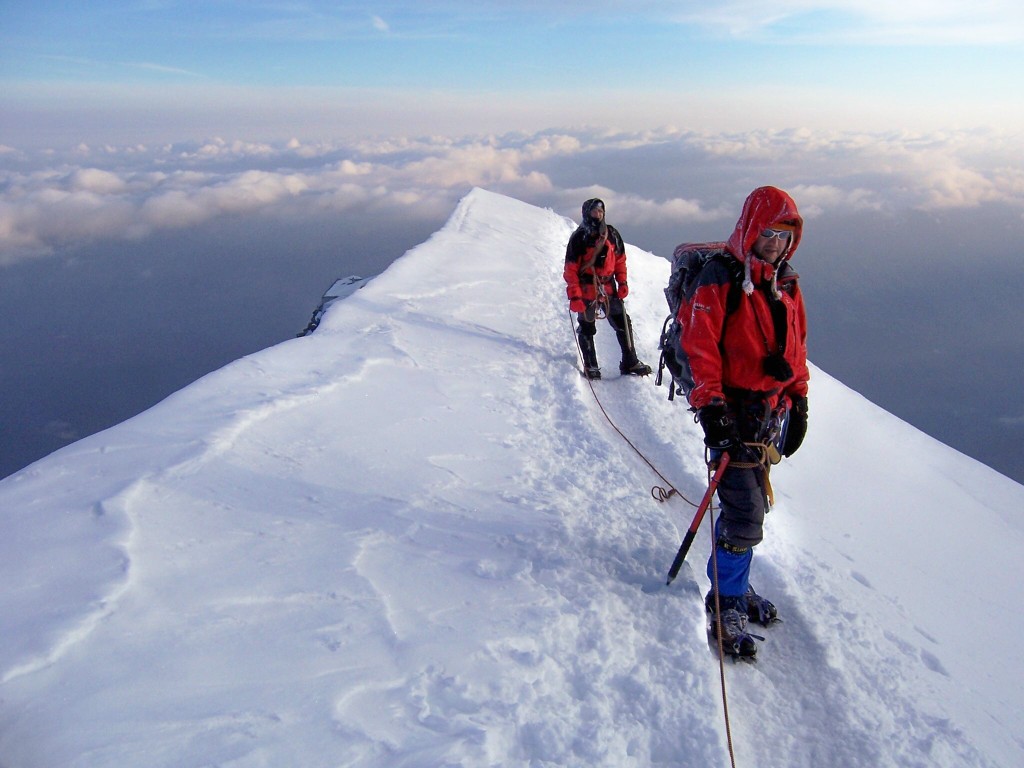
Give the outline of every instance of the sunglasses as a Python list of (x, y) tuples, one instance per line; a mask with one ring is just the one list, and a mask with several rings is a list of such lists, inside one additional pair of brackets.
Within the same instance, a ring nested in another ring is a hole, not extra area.
[(792, 233), (787, 230), (777, 230), (768, 228), (760, 231), (760, 236), (766, 239), (770, 239), (777, 238), (781, 240), (789, 240)]

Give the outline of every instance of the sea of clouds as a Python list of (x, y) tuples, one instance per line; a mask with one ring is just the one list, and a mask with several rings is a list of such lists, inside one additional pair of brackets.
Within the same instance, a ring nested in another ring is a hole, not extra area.
[(810, 130), (762, 131), (735, 134), (664, 130), (628, 133), (549, 131), (528, 135), (367, 139), (333, 143), (306, 143), (298, 139), (276, 144), (219, 139), (154, 146), (79, 146), (65, 151), (0, 147), (0, 259), (2, 263), (54, 254), (92, 240), (144, 238), (168, 230), (192, 227), (225, 216), (261, 215), (279, 218), (371, 214), (442, 222), (465, 191), (476, 185), (575, 216), (584, 198), (598, 194), (609, 202), (609, 218), (642, 245), (645, 228), (685, 230), (699, 224), (731, 225), (744, 196), (753, 186), (770, 182), (791, 192), (810, 221), (831, 215), (894, 216), (907, 210), (933, 214), (990, 206), (1004, 207), (1019, 217), (1024, 211), (1024, 170), (1016, 160), (1022, 153), (1023, 137), (988, 130), (952, 131), (930, 134), (817, 132)]

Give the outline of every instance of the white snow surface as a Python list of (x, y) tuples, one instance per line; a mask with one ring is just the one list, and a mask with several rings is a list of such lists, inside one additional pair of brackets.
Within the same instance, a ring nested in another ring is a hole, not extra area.
[[(705, 519), (681, 576), (667, 588), (664, 576), (695, 509), (677, 496), (660, 504), (650, 490), (667, 482), (695, 501), (707, 486), (701, 435), (685, 405), (647, 378), (618, 377), (615, 335), (605, 322), (596, 337), (606, 379), (593, 384), (601, 405), (636, 450), (612, 427), (580, 372), (560, 270), (572, 220), (477, 188), (463, 199), (445, 226), (364, 287), (330, 306), (318, 331), (238, 360), (120, 425), (79, 441), (0, 482), (0, 764), (1, 768), (249, 766), (729, 766), (719, 664), (708, 647), (702, 603), (710, 518)], [(764, 630), (757, 664), (725, 663), (724, 679), (736, 766), (1024, 766), (1024, 665), (1012, 646), (1024, 636), (1020, 586), (1024, 487), (926, 436), (813, 367), (809, 433), (801, 451), (772, 471), (776, 500), (752, 569), (755, 588), (775, 602), (784, 621)], [(668, 261), (629, 245), (630, 309), (642, 358), (655, 365)]]

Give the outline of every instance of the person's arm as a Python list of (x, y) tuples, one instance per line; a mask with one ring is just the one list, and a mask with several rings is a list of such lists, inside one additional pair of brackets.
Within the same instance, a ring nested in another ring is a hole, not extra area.
[(806, 359), (806, 316), (804, 303), (798, 284), (795, 284), (791, 294), (796, 314), (796, 322), (799, 332), (797, 336), (796, 363), (793, 367), (794, 371), (794, 381), (787, 386), (785, 395), (790, 401), (789, 416), (782, 452), (784, 456), (789, 457), (799, 449), (806, 434), (808, 423), (808, 391), (809, 371)]
[(679, 318), (683, 328), (680, 342), (689, 364), (694, 386), (688, 397), (691, 407), (698, 409), (713, 403), (725, 403), (722, 381), (723, 367), (721, 344), (727, 310), (727, 302), (731, 279), (726, 267), (712, 260), (700, 273), (697, 287), (689, 304), (685, 302), (681, 305), (680, 313), (690, 311), (688, 316)]
[(609, 247), (613, 249), (616, 259), (614, 273), (616, 285), (616, 295), (621, 299), (625, 299), (629, 292), (627, 272), (627, 260), (625, 246), (618, 230), (609, 225)]
[(579, 276), (579, 260), (581, 253), (580, 244), (582, 239), (577, 231), (572, 235), (567, 243), (563, 276), (566, 283), (566, 291), (570, 309), (574, 312), (584, 312), (586, 308), (582, 293)]

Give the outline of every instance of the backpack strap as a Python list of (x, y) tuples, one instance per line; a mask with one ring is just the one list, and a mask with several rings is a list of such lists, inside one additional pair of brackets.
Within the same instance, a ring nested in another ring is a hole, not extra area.
[(707, 256), (704, 265), (713, 260), (717, 260), (724, 265), (730, 276), (726, 307), (726, 318), (738, 309), (744, 291), (738, 290), (744, 278), (744, 266), (739, 260), (723, 248)]

